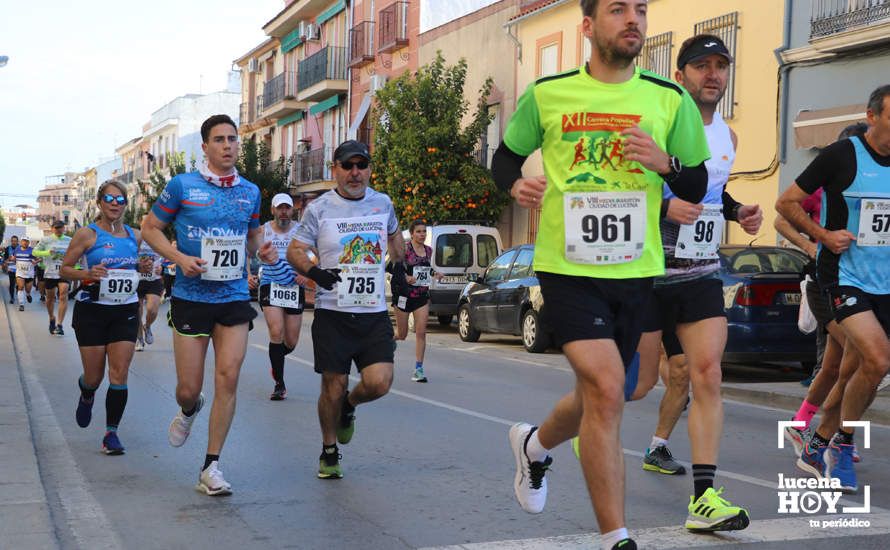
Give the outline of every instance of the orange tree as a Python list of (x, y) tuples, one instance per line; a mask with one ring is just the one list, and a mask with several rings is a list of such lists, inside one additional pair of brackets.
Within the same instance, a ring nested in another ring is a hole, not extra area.
[(446, 66), (440, 51), (436, 59), (413, 74), (407, 73), (388, 82), (376, 95), (377, 100), (373, 115), (374, 136), (372, 187), (390, 195), (403, 227), (418, 218), (432, 224), (451, 220), (476, 221), (494, 224), (507, 203), (507, 195), (496, 188), (489, 169), (476, 162), (474, 153), (492, 118), (486, 106), (492, 85), (491, 78), (487, 79), (479, 92), (479, 98), (467, 124), (461, 127), (470, 110), (470, 104), (463, 96), (467, 67), (463, 58), (455, 66)]

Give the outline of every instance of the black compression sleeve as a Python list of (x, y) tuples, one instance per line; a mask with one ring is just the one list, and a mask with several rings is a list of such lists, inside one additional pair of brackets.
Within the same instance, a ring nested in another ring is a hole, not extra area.
[(509, 193), (515, 181), (522, 177), (522, 167), (527, 157), (516, 154), (511, 150), (502, 142), (499, 146), (494, 155), (492, 161), (492, 174), (497, 187), (503, 191)]
[(673, 193), (679, 198), (685, 201), (693, 203), (699, 203), (704, 197), (707, 191), (708, 178), (707, 170), (703, 162), (700, 165), (689, 167), (683, 166), (681, 170), (673, 180), (667, 183)]
[(724, 219), (728, 221), (737, 221), (737, 209), (743, 205), (738, 202), (726, 191), (725, 186), (722, 195), (722, 205), (723, 203), (722, 211)]

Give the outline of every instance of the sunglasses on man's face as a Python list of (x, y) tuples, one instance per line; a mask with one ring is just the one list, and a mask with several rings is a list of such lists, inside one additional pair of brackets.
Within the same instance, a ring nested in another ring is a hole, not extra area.
[(117, 203), (115, 204), (120, 205), (126, 205), (128, 201), (126, 197), (122, 195), (115, 196), (110, 194), (104, 194), (101, 200), (107, 204)]
[(361, 160), (356, 162), (348, 161), (344, 161), (340, 162), (341, 167), (348, 171), (352, 171), (353, 167), (357, 167), (361, 170), (367, 169), (369, 165), (369, 161), (365, 160)]

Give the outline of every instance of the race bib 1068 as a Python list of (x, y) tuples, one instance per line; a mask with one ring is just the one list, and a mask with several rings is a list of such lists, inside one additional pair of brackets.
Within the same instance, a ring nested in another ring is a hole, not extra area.
[(644, 192), (581, 192), (564, 194), (565, 252), (566, 259), (572, 262), (587, 264), (615, 264), (633, 261), (642, 255), (646, 231), (646, 196)]
[(34, 264), (29, 260), (16, 260), (16, 273), (17, 277), (25, 279), (32, 278), (34, 277)]
[(290, 286), (281, 285), (273, 282), (270, 287), (269, 302), (271, 306), (286, 308), (299, 309), (302, 307), (300, 299), (300, 286), (295, 284)]

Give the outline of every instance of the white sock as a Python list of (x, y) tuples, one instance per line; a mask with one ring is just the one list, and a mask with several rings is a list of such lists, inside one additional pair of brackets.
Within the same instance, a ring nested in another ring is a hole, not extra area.
[(528, 439), (525, 449), (526, 454), (530, 461), (535, 462), (543, 462), (549, 455), (548, 449), (544, 448), (541, 444), (538, 437), (539, 430), (535, 430)]
[(602, 543), (602, 548), (605, 550), (611, 550), (614, 545), (628, 537), (628, 532), (626, 528), (620, 528), (601, 535)]
[(657, 436), (653, 435), (652, 439), (650, 443), (649, 449), (654, 449), (660, 446), (666, 446), (668, 441), (667, 439), (664, 439)]

